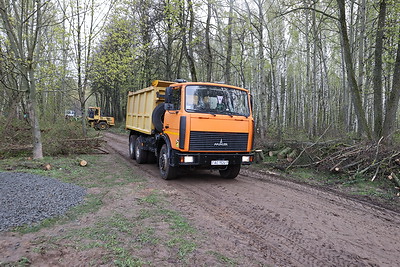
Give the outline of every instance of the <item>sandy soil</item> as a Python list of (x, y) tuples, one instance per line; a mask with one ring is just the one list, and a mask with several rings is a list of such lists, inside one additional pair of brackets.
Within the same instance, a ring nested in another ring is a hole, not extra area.
[[(238, 265), (247, 266), (399, 266), (400, 244), (400, 214), (374, 205), (345, 197), (320, 189), (287, 181), (268, 173), (259, 173), (244, 168), (235, 180), (226, 180), (219, 177), (218, 172), (200, 171), (183, 173), (178, 179), (169, 181), (162, 180), (159, 176), (157, 166), (148, 164), (138, 165), (128, 157), (128, 137), (105, 133), (110, 155), (130, 162), (130, 166), (141, 169), (150, 187), (167, 193), (172, 206), (191, 221), (189, 222), (208, 237), (202, 244), (201, 248), (220, 252), (225, 255), (233, 257), (241, 256)], [(2, 256), (8, 255), (8, 259), (12, 259), (11, 253), (23, 255), (24, 251), (29, 250), (29, 242), (44, 233), (23, 235), (7, 233), (0, 236), (0, 263)], [(70, 266), (83, 265), (89, 255), (78, 255), (71, 257), (75, 251), (64, 250), (56, 253), (52, 262), (49, 257), (36, 260), (35, 265), (57, 265)], [(216, 264), (206, 253), (198, 251), (198, 256), (187, 265), (211, 266)], [(115, 203), (98, 212), (107, 213), (107, 209), (125, 208), (123, 203)], [(172, 266), (175, 264), (161, 261), (157, 262), (161, 266)], [(63, 225), (50, 231), (62, 231)], [(95, 220), (95, 217), (87, 217), (86, 221)], [(68, 227), (80, 227), (73, 223)], [(64, 259), (60, 265), (60, 258)]]

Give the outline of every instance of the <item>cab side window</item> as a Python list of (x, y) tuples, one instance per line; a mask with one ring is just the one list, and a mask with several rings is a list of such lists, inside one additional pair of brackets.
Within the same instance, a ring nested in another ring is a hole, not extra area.
[(181, 108), (181, 88), (177, 89), (173, 89), (172, 91), (173, 93), (172, 100), (172, 104), (174, 105), (174, 109), (176, 110), (180, 110)]

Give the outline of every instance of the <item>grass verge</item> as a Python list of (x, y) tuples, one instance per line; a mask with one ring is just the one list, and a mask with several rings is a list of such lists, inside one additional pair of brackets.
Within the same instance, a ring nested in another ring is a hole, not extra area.
[[(70, 256), (80, 254), (91, 265), (135, 266), (152, 265), (162, 262), (171, 262), (180, 265), (188, 265), (198, 245), (196, 240), (201, 239), (200, 235), (181, 214), (169, 208), (168, 200), (164, 194), (148, 187), (142, 174), (135, 173), (126, 163), (110, 155), (87, 155), (68, 157), (46, 157), (41, 160), (30, 160), (26, 158), (13, 158), (0, 161), (0, 171), (28, 172), (33, 174), (52, 177), (68, 183), (73, 183), (89, 189), (84, 203), (71, 209), (62, 216), (46, 219), (34, 225), (17, 227), (13, 230), (22, 236), (29, 233), (35, 236), (30, 245), (29, 252), (22, 254), (19, 261), (8, 263), (0, 263), (0, 266), (26, 266), (45, 259), (58, 251)], [(74, 265), (73, 256), (72, 261), (66, 257), (58, 258), (59, 264), (69, 264)], [(78, 166), (81, 159), (87, 160), (88, 165), (84, 167)], [(47, 170), (42, 167), (49, 164), (51, 168)]]

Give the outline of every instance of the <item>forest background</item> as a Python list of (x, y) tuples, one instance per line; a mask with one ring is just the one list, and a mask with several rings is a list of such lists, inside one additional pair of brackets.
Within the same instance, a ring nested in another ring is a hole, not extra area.
[(5, 130), (16, 118), (29, 124), (33, 138), (33, 158), (43, 157), (41, 132), (49, 125), (64, 121), (65, 110), (73, 110), (83, 115), (82, 132), (86, 136), (85, 111), (89, 103), (100, 106), (106, 114), (114, 116), (121, 123), (124, 119), (127, 93), (149, 86), (152, 80), (173, 80), (181, 78), (191, 81), (220, 81), (249, 89), (254, 97), (254, 111), (257, 137), (261, 140), (280, 140), (284, 139), (311, 140), (324, 136), (338, 139), (349, 138), (391, 142), (395, 141), (399, 122), (398, 110), (400, 93), (400, 2), (395, 0), (207, 0), (116, 0), (112, 1), (92, 0), (0, 0), (0, 120)]

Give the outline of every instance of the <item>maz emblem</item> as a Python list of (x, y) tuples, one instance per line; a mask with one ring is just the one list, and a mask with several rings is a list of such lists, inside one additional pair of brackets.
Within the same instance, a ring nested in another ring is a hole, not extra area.
[(223, 142), (222, 137), (219, 143), (214, 143), (214, 146), (228, 146), (228, 143)]

